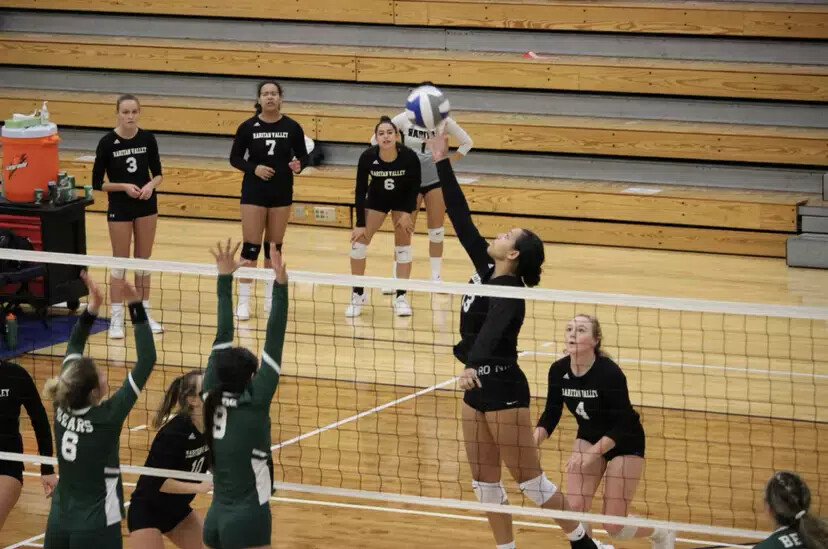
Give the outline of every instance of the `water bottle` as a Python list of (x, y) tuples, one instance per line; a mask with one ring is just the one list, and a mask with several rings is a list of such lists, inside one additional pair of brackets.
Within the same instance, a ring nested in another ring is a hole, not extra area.
[(48, 181), (48, 196), (50, 204), (55, 204), (57, 197), (57, 187), (55, 181)]
[(6, 345), (8, 350), (14, 350), (17, 348), (18, 340), (18, 322), (14, 314), (9, 313), (6, 318), (6, 324), (5, 335)]
[(49, 122), (49, 112), (47, 106), (47, 101), (43, 101), (42, 106), (40, 113), (40, 120), (41, 124), (48, 124)]

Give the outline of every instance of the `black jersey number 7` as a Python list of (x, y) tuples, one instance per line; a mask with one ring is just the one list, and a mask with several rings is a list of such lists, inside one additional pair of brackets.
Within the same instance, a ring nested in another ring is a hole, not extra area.
[(273, 156), (274, 154), (276, 144), (276, 140), (274, 139), (268, 139), (264, 142), (268, 148), (268, 153), (266, 153), (270, 156)]

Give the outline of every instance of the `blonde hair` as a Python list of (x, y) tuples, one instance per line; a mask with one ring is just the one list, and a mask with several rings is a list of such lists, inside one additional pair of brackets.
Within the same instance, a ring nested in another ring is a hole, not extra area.
[(46, 381), (44, 385), (44, 396), (52, 400), (55, 406), (65, 409), (79, 409), (90, 405), (90, 393), (99, 386), (98, 370), (93, 359), (86, 357), (82, 357), (65, 366), (61, 374)]

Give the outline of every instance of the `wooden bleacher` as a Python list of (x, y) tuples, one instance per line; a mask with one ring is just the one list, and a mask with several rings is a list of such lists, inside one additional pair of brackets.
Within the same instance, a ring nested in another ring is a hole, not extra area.
[[(796, 232), (796, 206), (815, 197), (804, 193), (768, 192), (674, 186), (637, 185), (632, 190), (628, 184), (611, 182), (461, 174), (465, 192), (483, 236), (491, 237), (514, 226), (530, 226), (546, 241), (778, 257), (784, 257), (786, 238)], [(163, 156), (165, 180), (159, 190), (159, 212), (165, 216), (239, 220), (240, 175), (226, 160)], [(328, 165), (322, 168), (310, 168), (297, 178), (294, 189), (295, 211), (291, 222), (351, 228), (355, 168)], [(92, 153), (64, 152), (61, 156), (61, 168), (76, 176), (78, 185), (90, 184)], [(336, 210), (336, 222), (316, 222), (313, 217), (313, 206), (333, 206)], [(92, 211), (105, 211), (105, 200), (98, 200)]]
[(176, 0), (140, 2), (129, 0), (0, 0), (0, 7), (13, 8), (125, 13), (322, 21), (451, 27), (471, 27), (608, 32), (744, 36), (828, 39), (828, 8), (824, 5), (799, 5), (787, 3), (707, 2), (583, 0), (319, 0), (310, 3), (240, 0), (229, 3), (224, 0)]
[(738, 62), (721, 62), (564, 55), (528, 59), (513, 53), (476, 53), (439, 50), (248, 43), (244, 42), (0, 32), (0, 54), (5, 64), (13, 65), (156, 71), (205, 74), (261, 76), (264, 72), (286, 78), (318, 79), (363, 82), (401, 83), (430, 80), (439, 85), (501, 87), (599, 92), (811, 101), (828, 101), (828, 66)]
[[(473, 112), (456, 111), (453, 115), (473, 137), (476, 148), (506, 151), (522, 151), (683, 159), (828, 166), (828, 129), (587, 117)], [(142, 125), (151, 130), (223, 135), (233, 135), (238, 125), (252, 114), (251, 101), (142, 95)], [(112, 124), (116, 94), (0, 88), (0, 112), (33, 112), (46, 99), (52, 118), (62, 125), (101, 128)], [(285, 113), (296, 119), (313, 140), (355, 143), (367, 143), (374, 124), (382, 114), (395, 115), (389, 108), (295, 103), (287, 102)]]
[[(476, 147), (482, 149), (582, 154), (828, 166), (828, 130), (824, 129), (586, 117), (472, 112), (455, 111), (454, 116), (473, 137)], [(238, 125), (252, 114), (251, 101), (142, 95), (142, 125), (151, 130), (223, 135), (233, 135)], [(100, 128), (112, 124), (116, 95), (107, 93), (54, 91), (0, 88), (0, 112), (33, 112), (43, 100), (49, 100), (49, 110), (54, 120), (63, 125)], [(388, 108), (296, 103), (287, 102), (284, 110), (302, 125), (308, 135), (316, 140), (355, 143), (366, 143), (379, 116), (397, 114)]]

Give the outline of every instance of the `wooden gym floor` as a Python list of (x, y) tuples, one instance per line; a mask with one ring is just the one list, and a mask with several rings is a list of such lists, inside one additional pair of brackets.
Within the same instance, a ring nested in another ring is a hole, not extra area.
[[(599, 315), (604, 325), (606, 347), (624, 369), (647, 434), (647, 466), (632, 509), (635, 514), (652, 518), (759, 529), (770, 528), (761, 508), (761, 486), (774, 469), (789, 468), (804, 474), (815, 494), (813, 508), (825, 515), (828, 477), (823, 454), (828, 445), (828, 328), (825, 321), (803, 321), (620, 308), (537, 303), (530, 307), (521, 340), (521, 362), (536, 396), (531, 414), (537, 418), (546, 392), (545, 372), (557, 352), (565, 321), (577, 310)], [(296, 284), (291, 293), (291, 319), (283, 363), (284, 377), (272, 408), (277, 480), (414, 495), (473, 499), (458, 420), (460, 396), (451, 380), (458, 370), (448, 347), (456, 338), (457, 299), (444, 295), (413, 294), (414, 318), (393, 319), (387, 299), (374, 292), (372, 306), (357, 321), (347, 323), (342, 315), (348, 289)], [(543, 286), (549, 288), (786, 304), (828, 305), (828, 272), (789, 269), (779, 260), (599, 247), (548, 245)], [(462, 512), (448, 512), (417, 506), (279, 492), (274, 499), (274, 547), (493, 547), (493, 541), (481, 517)], [(214, 333), (214, 280), (166, 274), (157, 277), (153, 305), (167, 332), (156, 339), (160, 362), (122, 432), (122, 463), (142, 464), (154, 430), (146, 427), (166, 385), (183, 370), (202, 365)], [(292, 270), (347, 273), (347, 231), (291, 225), (285, 243), (285, 257)], [(205, 249), (217, 239), (241, 233), (237, 223), (161, 219), (154, 258), (204, 262), (212, 260)], [(0, 534), (0, 545), (16, 547), (40, 545), (48, 507), (35, 476), (27, 476), (22, 497)], [(560, 429), (542, 448), (542, 460), (550, 479), (560, 484), (574, 434), (574, 421), (566, 411)], [(119, 384), (134, 354), (131, 342), (107, 344), (105, 332), (90, 338), (92, 356), (107, 361), (112, 385)], [(515, 527), (519, 547), (566, 547), (565, 538), (546, 520), (527, 519)], [(60, 346), (20, 358), (40, 384), (59, 367)], [(444, 279), (464, 282), (472, 269), (459, 244), (447, 240)], [(369, 250), (368, 274), (390, 273), (391, 238), (380, 233)], [(110, 254), (104, 215), (88, 215), (88, 253)], [(260, 350), (265, 321), (260, 314), (237, 327), (238, 342)], [(414, 277), (427, 276), (427, 241), (415, 238)], [(726, 540), (713, 536), (683, 535), (685, 547), (715, 544)], [(522, 501), (513, 481), (503, 476), (513, 504)], [(36, 451), (28, 422), (23, 421), (28, 453)], [(194, 506), (204, 514), (210, 499), (199, 495)], [(646, 547), (644, 542), (622, 542), (618, 547)]]

